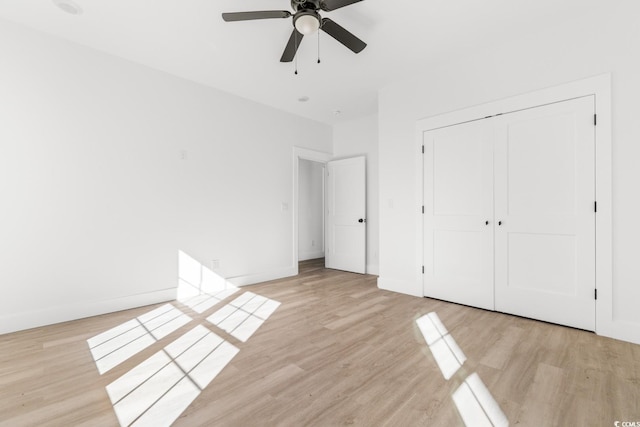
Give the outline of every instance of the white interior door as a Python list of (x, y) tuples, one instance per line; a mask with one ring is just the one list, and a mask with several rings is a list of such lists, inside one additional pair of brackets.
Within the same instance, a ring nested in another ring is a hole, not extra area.
[(327, 268), (342, 270), (364, 274), (366, 267), (366, 183), (365, 156), (327, 162), (327, 202), (325, 264)]
[(493, 182), (492, 129), (488, 120), (482, 120), (423, 133), (424, 153), (423, 157), (424, 183), (424, 295), (430, 297), (494, 310), (493, 289)]
[(595, 161), (594, 100), (591, 96), (503, 115), (496, 118), (495, 165), (495, 219), (500, 225), (495, 226), (495, 310), (595, 331), (595, 215), (594, 211), (595, 189)]

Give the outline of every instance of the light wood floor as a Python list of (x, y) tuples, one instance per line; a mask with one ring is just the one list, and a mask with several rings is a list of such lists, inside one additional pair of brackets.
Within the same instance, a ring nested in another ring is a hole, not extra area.
[[(302, 262), (299, 276), (243, 288), (282, 303), (278, 309), (244, 344), (207, 323), (204, 319), (223, 305), (219, 304), (200, 315), (177, 302), (173, 304), (195, 320), (105, 374), (99, 375), (85, 340), (153, 309), (147, 307), (0, 336), (0, 426), (114, 426), (119, 424), (104, 387), (200, 322), (241, 349), (228, 366), (212, 381), (174, 424), (180, 426), (281, 426), (328, 425), (450, 426), (464, 425), (450, 396), (468, 375), (477, 372), (513, 426), (613, 426), (615, 421), (640, 421), (640, 347), (587, 332), (428, 299), (412, 297), (378, 290), (375, 277), (326, 270), (316, 261)], [(468, 358), (454, 377), (446, 382), (415, 324), (417, 318), (435, 310)]]

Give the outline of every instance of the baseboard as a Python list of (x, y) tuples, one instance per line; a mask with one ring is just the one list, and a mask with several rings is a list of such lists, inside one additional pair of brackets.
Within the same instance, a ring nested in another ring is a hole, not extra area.
[(52, 307), (46, 309), (0, 316), (0, 334), (15, 332), (89, 317), (165, 302), (176, 300), (176, 287), (147, 293), (100, 301), (85, 301), (63, 306)]
[(316, 252), (303, 252), (299, 254), (298, 260), (300, 261), (304, 261), (314, 259), (322, 258), (326, 257), (324, 251), (318, 251)]
[(288, 268), (282, 269), (261, 273), (240, 276), (232, 277), (225, 279), (232, 284), (236, 286), (245, 286), (269, 281), (297, 275), (297, 271), (293, 266)]
[(636, 344), (640, 344), (640, 325), (636, 323), (618, 320), (612, 320), (608, 322), (601, 320), (596, 322), (596, 333), (599, 335)]
[(405, 294), (413, 296), (422, 297), (423, 295), (422, 287), (420, 283), (410, 281), (395, 279), (391, 279), (384, 277), (378, 277), (377, 284), (379, 289), (391, 291)]
[(376, 264), (371, 264), (366, 266), (366, 274), (373, 275), (379, 275), (379, 266)]

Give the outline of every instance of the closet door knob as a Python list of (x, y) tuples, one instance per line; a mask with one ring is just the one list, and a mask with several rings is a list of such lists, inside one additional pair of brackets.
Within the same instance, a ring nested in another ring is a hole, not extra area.
[(489, 225), (489, 221), (487, 221), (489, 220), (485, 221), (485, 225)]
[(502, 221), (499, 221), (498, 224), (500, 227), (502, 225)]

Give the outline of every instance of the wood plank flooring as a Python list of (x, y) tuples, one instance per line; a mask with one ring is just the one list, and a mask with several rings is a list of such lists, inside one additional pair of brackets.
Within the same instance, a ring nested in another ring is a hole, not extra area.
[[(0, 426), (115, 426), (119, 424), (105, 387), (200, 323), (238, 348), (239, 352), (179, 417), (175, 426), (322, 426), (345, 425), (378, 426), (449, 426), (464, 425), (451, 396), (468, 376), (477, 372), (512, 425), (531, 426), (613, 426), (615, 421), (640, 421), (640, 347), (582, 331), (439, 301), (407, 296), (377, 289), (375, 277), (323, 269), (322, 259), (302, 262), (299, 276), (246, 287), (200, 315), (176, 301), (172, 304), (194, 320), (100, 376), (86, 340), (155, 308), (151, 306), (0, 336)], [(204, 319), (246, 290), (282, 303), (245, 343), (210, 324)], [(428, 312), (435, 312), (468, 358), (460, 370), (448, 381), (444, 378), (414, 321)]]

